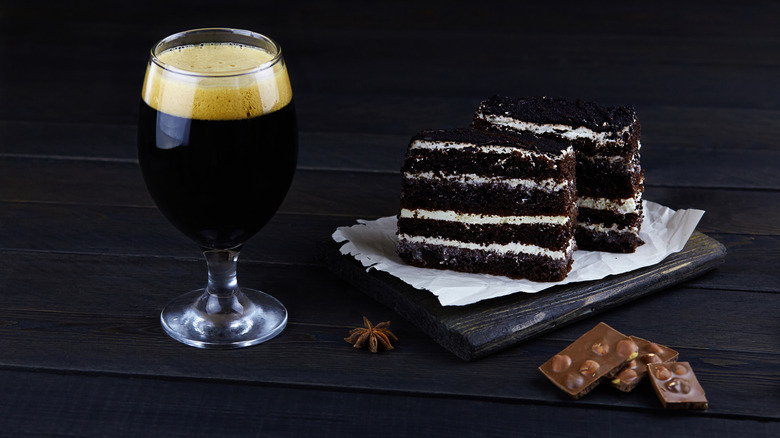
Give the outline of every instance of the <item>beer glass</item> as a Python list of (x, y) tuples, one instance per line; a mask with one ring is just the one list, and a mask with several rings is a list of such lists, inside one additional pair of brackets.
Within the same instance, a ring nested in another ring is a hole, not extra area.
[(138, 156), (145, 183), (157, 207), (173, 225), (200, 246), (208, 267), (207, 287), (181, 295), (168, 304), (161, 313), (162, 326), (172, 338), (189, 345), (202, 348), (239, 348), (259, 343), (278, 335), (287, 324), (287, 310), (278, 300), (261, 291), (239, 287), (236, 274), (238, 256), (242, 246), (272, 218), (288, 191), (296, 166), (298, 149), (296, 119), (290, 83), (280, 46), (265, 36), (245, 30), (218, 28), (190, 30), (169, 36), (152, 47), (143, 86), (138, 129)]

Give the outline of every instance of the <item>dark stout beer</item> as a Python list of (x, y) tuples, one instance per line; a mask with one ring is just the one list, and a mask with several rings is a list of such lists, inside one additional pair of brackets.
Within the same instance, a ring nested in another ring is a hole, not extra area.
[[(231, 78), (214, 77), (192, 82), (185, 74), (178, 78), (155, 71), (156, 65), (150, 64), (140, 107), (138, 142), (139, 161), (148, 190), (160, 210), (175, 226), (205, 249), (238, 248), (269, 221), (283, 200), (292, 181), (297, 159), (297, 135), (295, 111), (285, 70), (277, 71), (275, 75), (239, 74)], [(242, 67), (220, 53), (222, 45), (213, 45), (221, 64), (227, 63), (226, 69)], [(280, 81), (287, 89), (272, 91), (271, 104), (263, 85), (277, 86)], [(213, 72), (214, 68), (193, 63), (188, 66)], [(247, 98), (256, 95), (258, 99)]]
[(293, 177), (297, 158), (296, 117), (292, 102), (276, 112), (240, 120), (195, 120), (169, 115), (151, 108), (143, 101), (140, 108), (140, 125), (138, 137), (138, 154), (146, 184), (152, 197), (160, 210), (176, 227), (204, 248), (234, 248), (244, 243), (270, 220), (285, 197)]

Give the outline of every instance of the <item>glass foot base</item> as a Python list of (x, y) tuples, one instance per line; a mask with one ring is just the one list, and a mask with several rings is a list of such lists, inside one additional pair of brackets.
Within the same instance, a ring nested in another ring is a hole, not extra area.
[(167, 334), (178, 341), (191, 346), (207, 349), (227, 349), (247, 347), (266, 341), (276, 336), (285, 328), (287, 321), (287, 310), (277, 299), (263, 292), (251, 289), (241, 288), (239, 293), (227, 299), (214, 296), (201, 289), (183, 295), (170, 302), (161, 313), (162, 325)]

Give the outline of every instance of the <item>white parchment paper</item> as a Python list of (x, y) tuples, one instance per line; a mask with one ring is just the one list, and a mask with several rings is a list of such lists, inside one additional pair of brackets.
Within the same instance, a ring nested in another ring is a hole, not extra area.
[(534, 293), (557, 285), (575, 282), (596, 280), (611, 275), (623, 273), (658, 263), (669, 255), (682, 250), (705, 211), (693, 209), (675, 211), (653, 202), (644, 201), (644, 219), (639, 236), (646, 242), (633, 254), (620, 254), (578, 250), (574, 252), (571, 272), (564, 281), (542, 283), (491, 275), (462, 273), (448, 270), (424, 269), (407, 265), (397, 255), (396, 216), (390, 216), (371, 221), (360, 219), (356, 225), (338, 228), (331, 237), (337, 242), (348, 242), (341, 247), (341, 253), (353, 256), (368, 269), (372, 268), (389, 273), (416, 288), (428, 290), (437, 296), (442, 305), (464, 305), (517, 292)]

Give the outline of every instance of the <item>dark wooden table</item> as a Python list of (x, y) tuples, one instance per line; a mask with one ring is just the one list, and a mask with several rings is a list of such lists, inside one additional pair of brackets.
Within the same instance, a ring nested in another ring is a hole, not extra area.
[[(453, 1), (403, 3), (383, 0), (335, 2), (138, 2), (123, 9), (106, 9), (106, 2), (4, 2), (0, 10), (2, 40), (0, 112), (0, 436), (592, 436), (778, 436), (780, 432), (780, 268), (780, 6), (766, 2), (738, 2), (726, 7), (704, 2), (682, 5), (677, 2), (634, 3)], [(698, 229), (727, 246), (726, 263), (702, 276), (572, 324), (474, 362), (464, 362), (437, 344), (415, 325), (332, 274), (317, 256), (317, 246), (339, 226), (397, 213), (400, 168), (409, 137), (421, 129), (464, 126), (480, 100), (494, 93), (576, 97), (636, 107), (642, 124), (642, 157), (647, 179), (646, 198), (668, 206), (707, 210)], [(135, 150), (135, 118), (148, 50), (156, 40), (179, 30), (208, 26), (244, 27), (271, 35), (284, 46), (300, 115), (300, 161), (292, 189), (275, 219), (245, 247), (239, 266), (240, 282), (269, 291), (287, 305), (291, 317), (286, 331), (268, 343), (236, 351), (206, 351), (181, 345), (162, 333), (158, 314), (168, 299), (204, 284), (206, 267), (198, 250), (166, 221), (151, 202), (141, 178)], [(574, 401), (547, 382), (536, 367), (598, 322), (674, 347), (694, 367), (711, 403), (708, 411), (665, 411), (648, 386), (626, 395), (603, 386)], [(375, 322), (389, 320), (400, 341), (394, 351), (378, 354), (353, 349), (342, 340), (364, 315)]]

